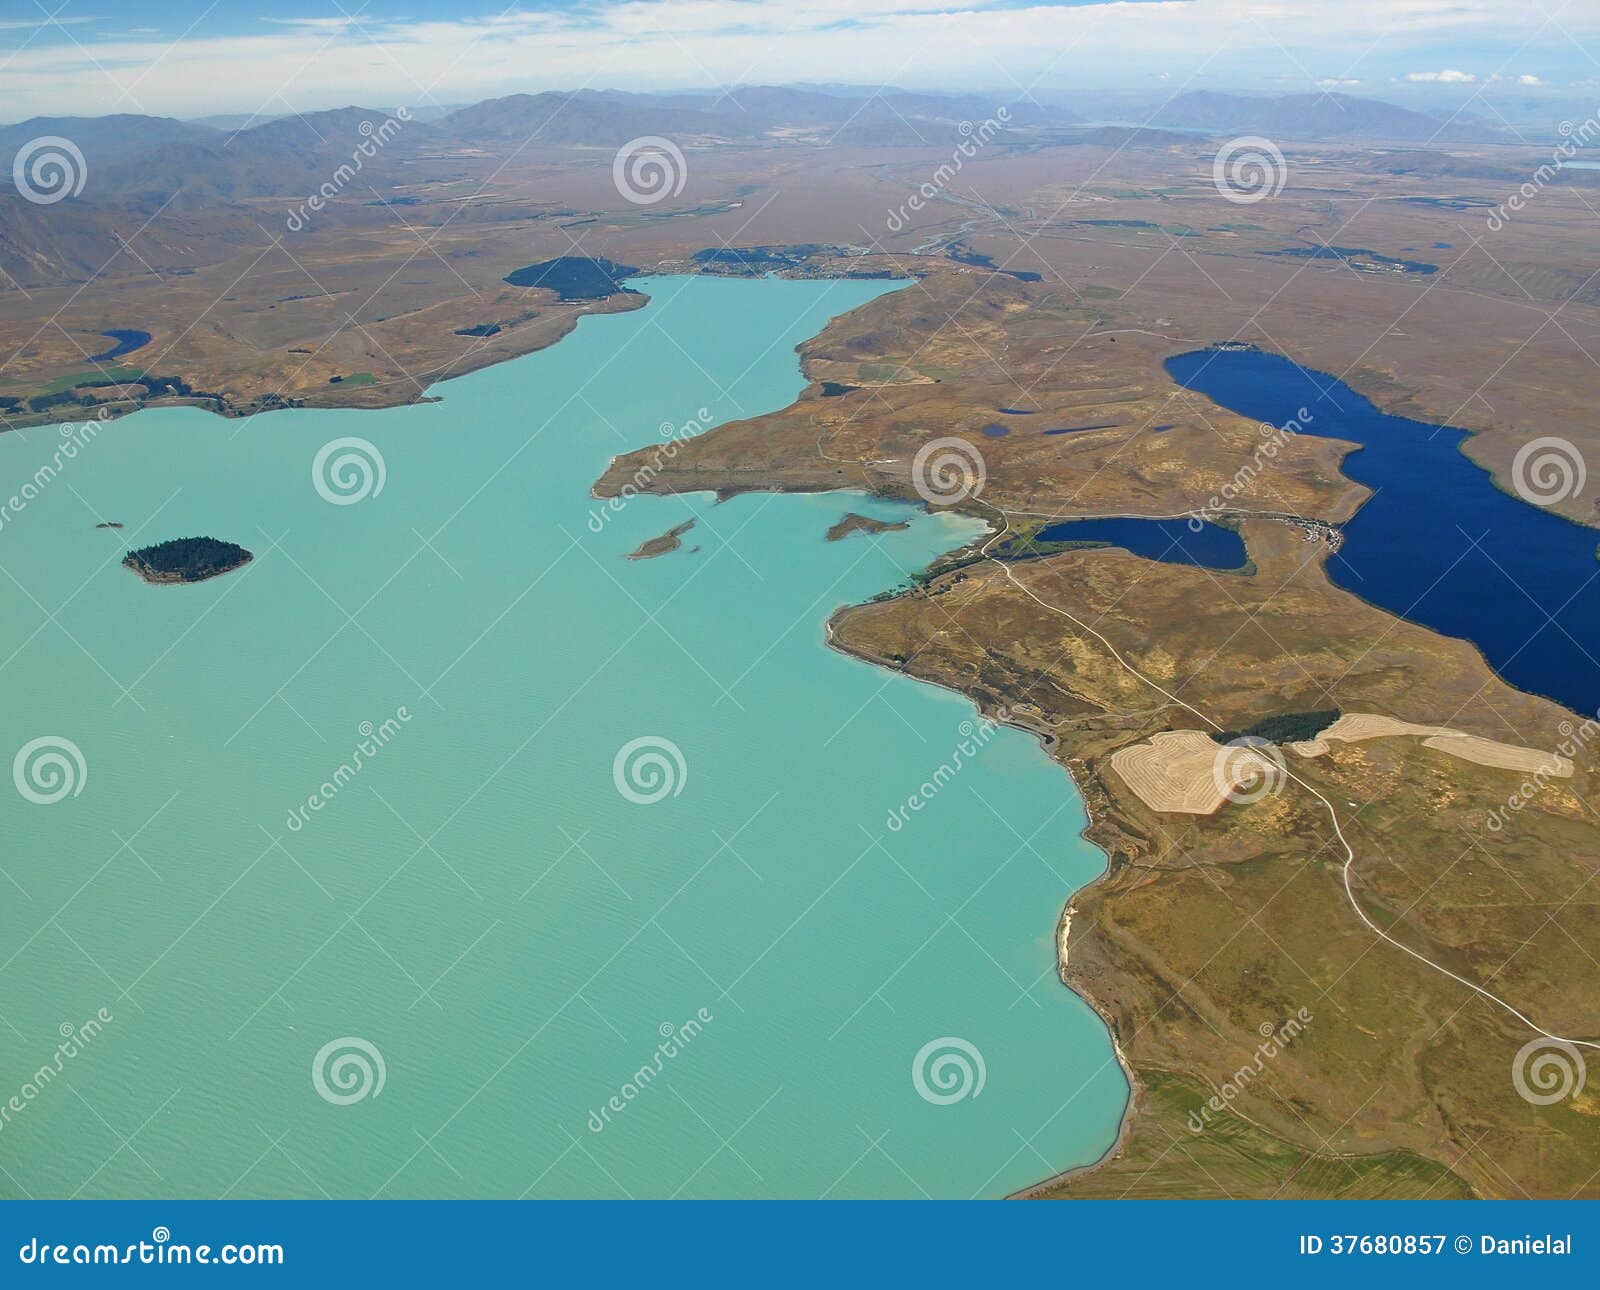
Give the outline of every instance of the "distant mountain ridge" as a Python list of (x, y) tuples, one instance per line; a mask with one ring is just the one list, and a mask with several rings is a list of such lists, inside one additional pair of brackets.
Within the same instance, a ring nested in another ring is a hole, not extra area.
[[(1074, 109), (1021, 96), (929, 93), (882, 87), (741, 86), (723, 92), (643, 93), (603, 90), (508, 95), (452, 110), (410, 114), (398, 129), (383, 128), (400, 110), (353, 106), (265, 119), (229, 131), (217, 127), (241, 118), (211, 118), (216, 124), (125, 114), (94, 118), (37, 118), (0, 128), (0, 160), (44, 135), (66, 137), (84, 154), (89, 180), (79, 198), (55, 206), (54, 230), (15, 217), (1, 239), (0, 266), (94, 259), (107, 243), (108, 231), (92, 218), (75, 231), (72, 211), (92, 207), (257, 218), (248, 206), (266, 199), (302, 202), (336, 177), (347, 210), (353, 201), (374, 205), (390, 200), (398, 183), (415, 181), (419, 163), (433, 176), (467, 175), (481, 154), (507, 155), (526, 146), (616, 148), (640, 136), (662, 135), (685, 147), (731, 144), (951, 149), (992, 120), (1031, 136), (1031, 141), (1088, 142), (1109, 147), (1181, 145), (1175, 131), (1261, 135), (1275, 139), (1368, 140), (1415, 149), (1502, 137), (1479, 121), (1447, 121), (1380, 101), (1333, 93), (1264, 97), (1204, 91), (1180, 94), (1137, 123), (1147, 127), (1088, 125)], [(0, 166), (0, 198), (12, 197), (10, 167)], [(1420, 175), (1429, 163), (1418, 157), (1409, 163)]]
[(1178, 95), (1155, 110), (1150, 125), (1221, 132), (1256, 133), (1270, 138), (1330, 140), (1365, 139), (1418, 143), (1509, 141), (1500, 131), (1473, 121), (1450, 121), (1382, 101), (1336, 93), (1302, 94), (1268, 98), (1208, 91), (1193, 91)]
[(44, 137), (60, 137), (68, 139), (82, 152), (89, 167), (120, 160), (174, 144), (199, 143), (217, 138), (216, 131), (204, 125), (169, 118), (129, 114), (117, 114), (101, 117), (37, 117), (12, 125), (0, 126), (0, 152), (8, 162), (4, 169), (9, 177), (9, 158), (30, 141)]
[[(786, 142), (884, 147), (950, 147), (989, 119), (1013, 126), (1067, 126), (1078, 119), (1063, 109), (1004, 103), (995, 98), (888, 91), (849, 96), (759, 85), (716, 94), (637, 94), (611, 90), (509, 95), (422, 119), (408, 112), (402, 128), (386, 134), (378, 151), (365, 153), (354, 192), (382, 201), (386, 182), (406, 159), (521, 148), (534, 143), (549, 147), (617, 147), (640, 136), (663, 135), (684, 144)], [(39, 136), (60, 135), (81, 148), (92, 180), (82, 197), (87, 203), (112, 202), (147, 211), (169, 204), (178, 212), (266, 197), (304, 197), (329, 180), (398, 110), (352, 107), (273, 117), (236, 129), (156, 117), (37, 118), (0, 129), (0, 149), (12, 152)]]
[(643, 134), (748, 142), (788, 134), (817, 136), (820, 141), (885, 146), (924, 146), (944, 142), (964, 121), (973, 127), (1004, 112), (1016, 125), (1067, 125), (1079, 119), (1065, 110), (993, 98), (886, 91), (861, 92), (855, 96), (784, 87), (739, 87), (720, 94), (636, 94), (613, 91), (519, 94), (488, 100), (443, 116), (435, 123), (440, 131), (466, 141), (511, 140), (557, 144), (617, 146)]
[[(661, 135), (689, 143), (784, 141), (880, 147), (946, 146), (963, 130), (1003, 116), (1010, 127), (1049, 130), (1083, 123), (1082, 116), (1064, 107), (1001, 95), (939, 94), (885, 88), (742, 86), (724, 92), (638, 93), (610, 90), (513, 94), (458, 108), (418, 110), (386, 150), (542, 145), (615, 147), (642, 135)], [(393, 114), (386, 109), (350, 107), (256, 119), (224, 115), (197, 122), (127, 114), (93, 118), (37, 118), (0, 128), (0, 154), (13, 154), (32, 139), (52, 135), (68, 138), (84, 153), (89, 169), (130, 185), (133, 196), (172, 195), (188, 180), (210, 199), (294, 192), (325, 162), (358, 146), (361, 121), (380, 123)], [(1192, 90), (1157, 107), (1142, 124), (1159, 129), (1258, 134), (1283, 139), (1368, 139), (1417, 145), (1506, 140), (1500, 132), (1478, 121), (1449, 121), (1382, 101), (1332, 93), (1266, 97)]]

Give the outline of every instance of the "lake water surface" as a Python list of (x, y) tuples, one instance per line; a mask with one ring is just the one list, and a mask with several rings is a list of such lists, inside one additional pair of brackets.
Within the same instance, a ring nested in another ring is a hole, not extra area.
[(1194, 529), (1188, 520), (1175, 520), (1116, 517), (1058, 522), (1042, 528), (1035, 536), (1039, 542), (1073, 541), (1106, 543), (1145, 558), (1168, 563), (1191, 565), (1225, 571), (1238, 570), (1245, 566), (1248, 556), (1242, 538), (1232, 530), (1207, 522)]
[[(39, 736), (71, 740), (87, 765), (76, 796), (39, 806), (5, 785), (0, 915), (0, 1093), (9, 1096), (59, 1060), (63, 1068), (0, 1127), (0, 1194), (119, 1196), (995, 1196), (1099, 1155), (1111, 1143), (1127, 1092), (1103, 1025), (1056, 977), (1053, 926), (1067, 895), (1102, 870), (1069, 780), (1026, 735), (975, 731), (967, 701), (829, 651), (823, 621), (974, 535), (974, 524), (847, 496), (639, 497), (611, 515), (587, 491), (613, 453), (663, 440), (657, 427), (751, 415), (787, 403), (803, 388), (793, 346), (894, 284), (693, 278), (637, 282), (653, 299), (639, 312), (587, 318), (556, 347), (437, 386), (438, 402), (377, 412), (296, 411), (231, 422), (191, 409), (152, 410), (106, 426), (0, 532), (0, 665), (7, 758)], [(193, 587), (148, 587), (117, 564), (125, 548), (193, 534), (239, 541), (257, 553), (245, 569)], [(313, 485), (313, 460), (329, 441), (354, 435), (378, 446), (384, 486), (356, 504), (330, 505)], [(643, 805), (618, 792), (613, 761), (624, 746), (647, 736), (672, 743), (675, 792)], [(315, 1058), (333, 1040), (361, 1040), (383, 1057), (382, 1091), (341, 1106), (340, 1072)], [(54, 426), (0, 436), (0, 493), (10, 494), (67, 440)], [(919, 1094), (913, 1062), (931, 1043), (982, 1056), (982, 1093), (948, 1102), (927, 1059)], [(827, 544), (823, 532), (847, 510), (911, 521), (909, 530)], [(682, 550), (649, 562), (622, 558), (642, 541), (692, 517)], [(113, 1019), (74, 1058), (56, 1058), (60, 1033), (103, 1010)], [(975, 736), (980, 749), (930, 794), (921, 788)], [(382, 748), (344, 775), (365, 730)], [(891, 829), (890, 812), (916, 794), (926, 803)], [(658, 1058), (667, 1027), (693, 1038)]]
[[(1343, 463), (1343, 473), (1375, 491), (1344, 529), (1345, 543), (1327, 565), (1333, 582), (1398, 615), (1475, 643), (1500, 675), (1521, 689), (1550, 697), (1585, 715), (1600, 710), (1600, 559), (1600, 533), (1497, 488), (1489, 475), (1460, 451), (1466, 432), (1384, 414), (1344, 383), (1282, 357), (1253, 351), (1197, 351), (1168, 360), (1167, 370), (1179, 383), (1246, 417), (1275, 425), (1302, 420), (1305, 432), (1361, 444)], [(1559, 425), (1536, 433), (1560, 436)]]

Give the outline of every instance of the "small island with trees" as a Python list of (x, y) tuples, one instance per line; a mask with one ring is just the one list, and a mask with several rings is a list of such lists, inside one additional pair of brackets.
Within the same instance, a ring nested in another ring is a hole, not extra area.
[(222, 575), (251, 562), (254, 554), (237, 544), (209, 537), (191, 537), (171, 540), (128, 552), (121, 563), (149, 583), (160, 584), (197, 582)]

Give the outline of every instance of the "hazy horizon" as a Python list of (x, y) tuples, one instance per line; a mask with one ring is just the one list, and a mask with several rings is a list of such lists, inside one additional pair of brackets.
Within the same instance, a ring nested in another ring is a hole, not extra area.
[(533, 11), (448, 0), (420, 19), (378, 2), (357, 10), (285, 0), (238, 13), (233, 5), (131, 0), (111, 18), (80, 0), (67, 0), (56, 12), (0, 21), (0, 66), (7, 84), (8, 118), (133, 113), (191, 118), (223, 114), (269, 115), (362, 103), (440, 107), (522, 92), (612, 88), (638, 92), (705, 91), (750, 84), (889, 84), (910, 90), (1040, 92), (1179, 93), (1189, 88), (1274, 93), (1335, 90), (1449, 111), (1496, 104), (1595, 97), (1600, 78), (1582, 43), (1600, 33), (1600, 14), (1565, 6), (1550, 15), (1507, 0), (1474, 0), (1442, 8), (1428, 0), (1359, 0), (1342, 8), (1336, 30), (1311, 0), (1262, 5), (1250, 0), (975, 0), (958, 8), (923, 0), (809, 0), (780, 7), (739, 0), (707, 0), (688, 9), (659, 0), (560, 0)]

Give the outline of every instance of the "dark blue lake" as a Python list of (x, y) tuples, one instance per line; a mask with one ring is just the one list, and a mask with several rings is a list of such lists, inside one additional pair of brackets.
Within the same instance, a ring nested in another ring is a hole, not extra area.
[(1236, 532), (1205, 522), (1196, 533), (1185, 519), (1159, 520), (1128, 518), (1103, 518), (1060, 522), (1048, 526), (1037, 533), (1037, 540), (1104, 542), (1145, 558), (1171, 563), (1193, 565), (1220, 570), (1234, 570), (1244, 566), (1247, 558), (1244, 542)]
[(113, 346), (103, 352), (90, 357), (90, 361), (101, 362), (114, 360), (143, 347), (151, 341), (151, 334), (142, 330), (117, 328), (104, 330), (100, 334), (115, 342)]
[(1466, 432), (1380, 413), (1370, 402), (1331, 376), (1302, 369), (1285, 358), (1254, 352), (1199, 351), (1172, 358), (1165, 367), (1177, 382), (1252, 420), (1281, 425), (1310, 411), (1304, 432), (1361, 444), (1343, 463), (1344, 474), (1375, 491), (1344, 529), (1345, 542), (1328, 566), (1332, 581), (1388, 611), (1477, 645), (1495, 669), (1511, 683), (1587, 714), (1600, 709), (1600, 533), (1502, 491), (1460, 451)]

